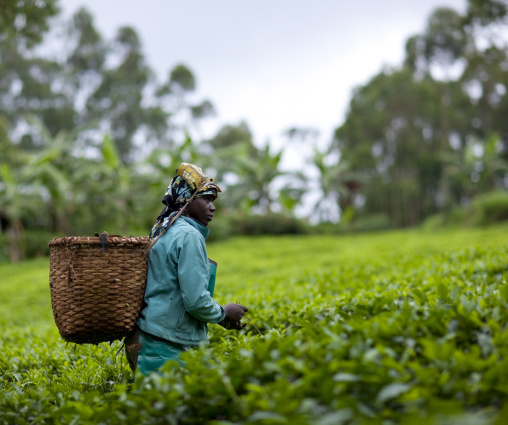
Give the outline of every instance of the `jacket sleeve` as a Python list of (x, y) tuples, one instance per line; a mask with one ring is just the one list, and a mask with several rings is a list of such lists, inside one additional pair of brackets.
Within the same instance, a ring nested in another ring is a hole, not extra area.
[(207, 253), (204, 241), (200, 235), (188, 232), (179, 241), (177, 250), (178, 278), (184, 306), (187, 312), (200, 321), (211, 323), (217, 323), (223, 320), (225, 316), (225, 312), (222, 306), (214, 301), (207, 289), (209, 281), (209, 270)]

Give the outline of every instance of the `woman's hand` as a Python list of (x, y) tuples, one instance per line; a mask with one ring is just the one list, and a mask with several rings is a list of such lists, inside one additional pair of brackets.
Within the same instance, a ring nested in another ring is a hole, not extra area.
[[(222, 307), (225, 311), (226, 315), (224, 320), (231, 323), (231, 325), (237, 327), (231, 327), (234, 329), (241, 329), (245, 325), (241, 325), (241, 321), (244, 315), (248, 310), (248, 308), (242, 305), (234, 303), (230, 303)], [(240, 328), (237, 326), (241, 326)]]
[(226, 320), (222, 320), (224, 321), (217, 323), (221, 326), (228, 330), (242, 330), (247, 324), (248, 323), (235, 322), (231, 322)]
[(242, 323), (239, 321), (237, 322), (225, 322), (225, 326), (224, 327), (229, 330), (241, 330), (248, 324), (246, 323)]

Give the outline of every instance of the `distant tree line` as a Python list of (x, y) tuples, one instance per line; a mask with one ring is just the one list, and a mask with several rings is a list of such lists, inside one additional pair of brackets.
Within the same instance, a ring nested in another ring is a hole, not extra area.
[[(224, 215), (239, 217), (279, 214), (291, 217), (310, 189), (318, 194), (312, 213), (313, 221), (332, 221), (339, 215), (343, 228), (370, 216), (382, 217), (389, 226), (404, 227), (417, 225), (433, 214), (447, 214), (459, 205), (468, 205), (478, 194), (508, 188), (508, 47), (502, 33), (508, 14), (507, 0), (469, 0), (465, 15), (448, 8), (437, 9), (430, 17), (424, 32), (407, 39), (404, 64), (383, 70), (364, 85), (354, 89), (345, 121), (337, 128), (326, 150), (318, 147), (316, 130), (296, 127), (286, 130), (287, 144), (308, 144), (314, 152), (308, 161), (318, 179), (310, 179), (307, 170), (284, 172), (279, 165), (286, 149), (274, 150), (268, 142), (263, 146), (256, 144), (247, 123), (226, 124), (212, 138), (203, 138), (198, 131), (200, 122), (215, 113), (211, 100), (195, 100), (196, 78), (185, 64), (176, 64), (161, 82), (147, 63), (135, 28), (120, 27), (113, 39), (107, 41), (95, 26), (91, 13), (82, 8), (60, 27), (58, 1), (32, 2), (5, 0), (0, 6), (0, 233), (7, 235), (11, 260), (23, 257), (23, 230), (42, 231), (56, 235), (89, 234), (99, 230), (146, 233), (161, 206), (157, 203), (180, 161), (198, 162), (221, 183), (227, 195), (218, 200)], [(49, 28), (58, 35), (47, 38)]]
[(467, 205), (478, 194), (497, 189), (505, 191), (508, 186), (508, 54), (506, 33), (508, 3), (504, 0), (470, 0), (465, 15), (448, 8), (439, 8), (432, 13), (423, 32), (409, 38), (406, 43), (404, 63), (397, 67), (384, 69), (368, 82), (354, 91), (344, 123), (336, 129), (329, 152), (340, 159), (321, 173), (328, 176), (330, 182), (328, 191), (333, 193), (340, 186), (343, 190), (337, 198), (343, 211), (355, 205), (358, 214), (383, 214), (397, 227), (415, 226), (432, 214), (450, 212), (456, 205)]

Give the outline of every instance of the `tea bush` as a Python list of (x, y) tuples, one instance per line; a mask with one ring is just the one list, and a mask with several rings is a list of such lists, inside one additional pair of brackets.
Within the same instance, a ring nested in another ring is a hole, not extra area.
[(508, 220), (508, 193), (504, 191), (492, 191), (479, 195), (474, 199), (470, 208), (470, 222), (474, 225), (483, 225)]
[(504, 407), (508, 396), (508, 226), (462, 231), (443, 231), (439, 234), (412, 231), (338, 236), (300, 236), (237, 238), (209, 245), (209, 256), (219, 263), (216, 297), (222, 303), (233, 301), (249, 306), (248, 325), (243, 332), (227, 331), (217, 326), (210, 326), (210, 344), (184, 354), (186, 369), (169, 362), (159, 374), (132, 377), (120, 350), (121, 343), (77, 346), (62, 342), (54, 325), (50, 305), (47, 259), (32, 260), (17, 266), (0, 265), (0, 329), (0, 424), (315, 424), (412, 423), (435, 424), (504, 424), (508, 416), (508, 408)]

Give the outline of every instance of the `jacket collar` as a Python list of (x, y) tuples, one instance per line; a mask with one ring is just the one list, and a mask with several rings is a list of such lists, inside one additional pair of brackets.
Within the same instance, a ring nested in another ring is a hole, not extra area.
[(206, 239), (210, 232), (210, 230), (205, 226), (200, 223), (196, 220), (192, 218), (188, 217), (182, 217), (187, 223), (199, 231), (204, 238)]

